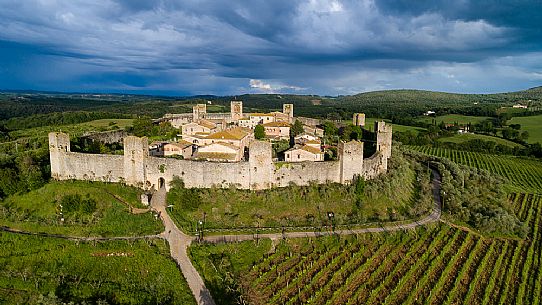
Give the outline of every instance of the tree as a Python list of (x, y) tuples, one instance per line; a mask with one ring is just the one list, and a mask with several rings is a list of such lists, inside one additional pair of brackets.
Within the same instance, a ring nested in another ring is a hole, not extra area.
[(260, 140), (265, 138), (266, 137), (265, 130), (264, 126), (260, 124), (259, 124), (255, 127), (254, 131), (254, 135), (256, 139)]
[(296, 119), (296, 120), (290, 130), (291, 136), (294, 137), (298, 135), (303, 133), (304, 131), (303, 125), (300, 121)]
[(338, 129), (335, 125), (335, 124), (329, 121), (327, 121), (322, 124), (324, 130), (324, 134), (327, 136), (334, 136), (338, 134)]

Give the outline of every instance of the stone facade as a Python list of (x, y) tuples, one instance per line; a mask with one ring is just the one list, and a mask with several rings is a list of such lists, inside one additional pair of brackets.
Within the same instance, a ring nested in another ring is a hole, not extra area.
[(263, 189), (288, 186), (293, 183), (299, 185), (307, 185), (312, 182), (319, 183), (334, 182), (348, 184), (357, 176), (362, 176), (367, 179), (373, 178), (387, 171), (387, 162), (391, 152), (391, 127), (382, 122), (378, 122), (376, 127), (377, 135), (377, 153), (368, 159), (363, 159), (363, 143), (356, 141), (339, 144), (338, 151), (339, 160), (322, 162), (273, 163), (270, 142), (252, 141), (249, 146), (249, 160), (233, 163), (181, 160), (149, 156), (148, 139), (129, 136), (124, 138), (124, 156), (76, 153), (70, 151), (69, 135), (62, 133), (49, 133), (49, 143), (52, 178), (59, 180), (67, 180), (71, 179), (113, 182), (122, 182), (145, 189), (159, 188), (160, 181), (164, 181), (167, 189), (174, 176), (180, 177), (187, 187), (207, 188), (212, 186), (223, 187), (233, 186), (243, 189)]

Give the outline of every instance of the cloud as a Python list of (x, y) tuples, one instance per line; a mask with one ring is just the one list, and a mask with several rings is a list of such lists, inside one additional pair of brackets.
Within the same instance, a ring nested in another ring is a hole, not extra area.
[[(6, 88), (54, 90), (129, 90), (145, 92), (178, 92), (182, 94), (236, 94), (248, 92), (285, 92), (331, 94), (342, 94), (381, 88), (435, 88), (448, 91), (459, 90), (471, 92), (500, 91), (527, 87), (536, 83), (541, 70), (537, 61), (542, 50), (542, 28), (537, 24), (542, 16), (542, 4), (535, 2), (494, 1), (491, 5), (483, 5), (476, 1), (341, 0), (308, 0), (246, 1), (176, 0), (102, 0), (98, 1), (68, 0), (45, 1), (39, 0), (0, 0), (0, 47), (5, 47), (0, 58), (0, 79)], [(499, 67), (503, 63), (513, 74), (502, 73)], [(528, 65), (516, 59), (532, 58)], [(455, 78), (441, 77), (444, 70)]]
[(266, 83), (261, 80), (254, 79), (250, 79), (249, 82), (250, 88), (257, 89), (260, 91), (268, 93), (277, 93), (282, 90), (286, 90), (286, 92), (297, 91), (305, 90), (306, 88), (295, 86), (280, 84), (274, 84)]

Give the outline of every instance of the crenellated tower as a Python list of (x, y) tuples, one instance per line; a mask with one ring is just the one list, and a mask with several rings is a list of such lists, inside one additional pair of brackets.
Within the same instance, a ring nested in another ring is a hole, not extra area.
[(48, 134), (49, 142), (50, 161), (51, 167), (51, 174), (52, 178), (59, 180), (63, 178), (66, 174), (65, 158), (65, 154), (71, 151), (70, 144), (70, 139), (68, 134), (62, 133), (52, 132)]
[(250, 189), (263, 189), (270, 188), (272, 179), (273, 172), (272, 151), (271, 144), (270, 142), (254, 140), (250, 143), (249, 150), (249, 161), (250, 183), (251, 181)]
[(231, 120), (235, 122), (236, 121), (237, 121), (243, 117), (243, 108), (242, 101), (231, 101)]
[(391, 157), (392, 143), (392, 125), (387, 124), (383, 121), (376, 121), (374, 130), (376, 134), (376, 150), (380, 152), (386, 159)]
[(193, 106), (193, 121), (197, 121), (197, 120), (206, 118), (206, 104), (196, 104), (198, 105)]
[(127, 184), (143, 187), (146, 181), (146, 162), (149, 157), (148, 144), (148, 139), (145, 137), (141, 138), (133, 136), (128, 136), (124, 138), (124, 179)]
[(294, 105), (292, 104), (283, 104), (283, 114), (287, 115), (289, 120), (289, 123), (293, 123), (294, 115)]
[(358, 141), (343, 142), (341, 141), (338, 146), (338, 154), (340, 165), (340, 183), (346, 184), (351, 182), (356, 176), (361, 176), (363, 173), (363, 143)]
[(365, 114), (363, 113), (354, 113), (353, 115), (353, 119), (352, 124), (355, 126), (359, 126), (364, 127), (365, 125)]

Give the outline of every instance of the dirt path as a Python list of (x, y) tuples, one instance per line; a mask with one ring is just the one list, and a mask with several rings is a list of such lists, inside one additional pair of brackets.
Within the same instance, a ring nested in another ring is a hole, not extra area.
[(188, 256), (187, 251), (188, 246), (191, 244), (192, 238), (179, 230), (166, 211), (166, 191), (164, 187), (154, 194), (151, 200), (151, 207), (160, 215), (165, 227), (165, 232), (161, 234), (168, 242), (170, 246), (170, 251), (171, 255), (177, 263), (186, 279), (191, 290), (196, 299), (197, 303), (201, 305), (213, 305), (215, 304), (201, 277), (192, 264)]

